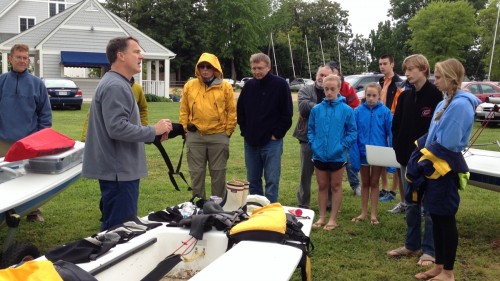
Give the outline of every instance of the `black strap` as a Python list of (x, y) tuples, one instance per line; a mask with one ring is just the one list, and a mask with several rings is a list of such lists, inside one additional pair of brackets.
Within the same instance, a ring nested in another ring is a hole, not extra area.
[(180, 190), (176, 181), (174, 177), (174, 175), (179, 175), (186, 184), (188, 187), (188, 191), (192, 190), (183, 174), (180, 170), (181, 165), (182, 161), (184, 148), (185, 144), (185, 139), (183, 139), (183, 144), (179, 161), (176, 170), (174, 170), (174, 168), (170, 159), (166, 151), (161, 143), (160, 138), (161, 137), (157, 136), (154, 141), (153, 144), (157, 147), (161, 154), (166, 164), (169, 171), (168, 172), (169, 177), (174, 187), (177, 191), (181, 191)]

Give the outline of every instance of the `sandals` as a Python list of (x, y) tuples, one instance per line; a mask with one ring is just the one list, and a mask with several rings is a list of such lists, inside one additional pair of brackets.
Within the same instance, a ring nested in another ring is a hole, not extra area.
[(320, 216), (318, 221), (312, 224), (312, 228), (316, 229), (321, 228), (322, 228), (327, 224), (323, 222), (319, 222), (319, 221), (324, 219), (325, 218), (324, 216)]
[(416, 279), (423, 280), (428, 280), (438, 275), (431, 274), (427, 272), (422, 272), (420, 273), (419, 273), (414, 276)]
[(380, 222), (375, 218), (376, 219), (371, 219), (370, 223), (372, 224), (370, 225), (378, 225)]
[(329, 224), (325, 225), (323, 229), (326, 231), (330, 231), (338, 227), (340, 225), (334, 224)]
[(355, 222), (359, 222), (364, 220), (367, 219), (360, 216), (357, 217), (355, 217), (350, 221)]
[(312, 224), (312, 228), (319, 229), (317, 228), (322, 228), (327, 224), (323, 223), (317, 222)]
[[(420, 256), (418, 263), (417, 261), (417, 265), (422, 266), (430, 266), (435, 264), (435, 258), (429, 254), (423, 253), (421, 257)], [(425, 278), (427, 279), (431, 278), (429, 277), (430, 278)], [(435, 276), (430, 276), (433, 277)]]
[(395, 257), (410, 256), (416, 255), (421, 251), (417, 250), (410, 250), (403, 246), (403, 247), (398, 248), (393, 250), (388, 251), (387, 254), (392, 257)]

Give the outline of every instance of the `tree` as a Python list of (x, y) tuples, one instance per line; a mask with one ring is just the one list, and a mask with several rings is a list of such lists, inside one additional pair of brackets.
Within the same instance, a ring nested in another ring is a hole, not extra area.
[(425, 54), (432, 68), (437, 61), (453, 57), (464, 63), (467, 51), (474, 43), (474, 37), (477, 32), (477, 25), (475, 22), (475, 11), (471, 4), (465, 1), (449, 2), (443, 2), (439, 1), (430, 3), (427, 7), (421, 9), (409, 22), (409, 27), (412, 32), (412, 37), (408, 42), (414, 52)]
[(205, 25), (210, 27), (208, 37), (209, 49), (221, 59), (229, 61), (231, 75), (232, 79), (236, 79), (237, 73), (236, 67), (240, 66), (249, 67), (248, 59), (252, 53), (259, 51), (259, 47), (268, 42), (268, 32), (269, 28), (267, 26), (268, 18), (271, 12), (271, 2), (268, 0), (234, 0), (230, 1), (222, 0), (207, 1), (206, 8), (208, 13)]
[(402, 74), (402, 63), (405, 57), (409, 55), (409, 48), (405, 43), (404, 38), (409, 38), (409, 34), (407, 24), (402, 23), (397, 26), (391, 26), (390, 20), (383, 23), (379, 22), (377, 31), (371, 30), (370, 37), (372, 44), (372, 48), (370, 49), (370, 53), (373, 59), (372, 63), (370, 65), (370, 70), (375, 71), (379, 71), (378, 62), (378, 58), (385, 54), (392, 55), (395, 61), (394, 72)]
[[(309, 66), (307, 60), (307, 51), (305, 41), (307, 35), (309, 56), (311, 67), (311, 72), (315, 72), (318, 66), (323, 63), (323, 55), (326, 61), (338, 61), (338, 45), (341, 45), (342, 68), (343, 72), (351, 67), (354, 68), (354, 53), (347, 42), (352, 36), (349, 24), (347, 19), (348, 13), (342, 9), (338, 3), (325, 0), (308, 1), (292, 0), (286, 0), (281, 2), (271, 17), (271, 30), (276, 34), (275, 47), (278, 47), (276, 54), (280, 59), (278, 62), (281, 75), (285, 77), (293, 77), (292, 68), (288, 43), (288, 34), (290, 37), (296, 76), (300, 77), (309, 76)], [(278, 49), (286, 53), (284, 54), (279, 54)], [(342, 42), (338, 44), (337, 39)], [(322, 44), (323, 50), (320, 49)]]

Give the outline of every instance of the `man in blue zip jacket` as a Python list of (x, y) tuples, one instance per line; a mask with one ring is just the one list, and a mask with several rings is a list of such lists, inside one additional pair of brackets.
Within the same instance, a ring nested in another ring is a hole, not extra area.
[[(30, 61), (29, 56), (29, 46), (22, 44), (15, 44), (11, 49), (8, 59), (12, 66), (12, 70), (7, 73), (0, 75), (0, 157), (3, 157), (11, 147), (13, 143), (25, 137), (42, 129), (51, 127), (52, 123), (52, 113), (47, 90), (41, 79), (29, 73), (27, 69)], [(28, 215), (28, 220), (33, 221), (43, 221), (40, 210), (37, 209)]]

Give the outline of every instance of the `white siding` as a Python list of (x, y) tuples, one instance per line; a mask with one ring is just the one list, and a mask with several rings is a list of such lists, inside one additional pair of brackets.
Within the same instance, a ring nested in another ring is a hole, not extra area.
[[(49, 13), (49, 9), (48, 0), (44, 1), (35, 1), (25, 0), (19, 2), (2, 17), (0, 19), (0, 33), (19, 33), (19, 17), (30, 17), (35, 18), (35, 24), (38, 24), (44, 20), (48, 18)], [(66, 0), (66, 10), (70, 7), (75, 3), (82, 1), (83, 0)], [(12, 1), (8, 0), (0, 0), (0, 6), (5, 5)]]
[(62, 67), (60, 64), (60, 55), (52, 54), (47, 54), (43, 55), (43, 77), (51, 78), (56, 77), (61, 77)]
[[(116, 28), (116, 25), (106, 13), (100, 10), (99, 12), (85, 11), (91, 5), (88, 4), (80, 10), (80, 12), (72, 16), (72, 18), (65, 25), (78, 26), (91, 26), (103, 28)], [(100, 7), (93, 6), (97, 9), (100, 9)]]
[[(88, 52), (100, 52), (104, 53), (107, 45), (110, 39), (119, 36), (125, 36), (124, 32), (104, 32), (102, 31), (98, 32), (87, 30), (58, 29), (44, 44), (43, 47), (46, 50), (50, 49), (51, 50), (79, 51)], [(71, 37), (71, 41), (67, 39)]]

